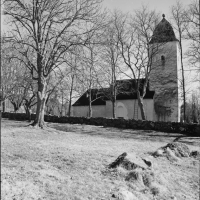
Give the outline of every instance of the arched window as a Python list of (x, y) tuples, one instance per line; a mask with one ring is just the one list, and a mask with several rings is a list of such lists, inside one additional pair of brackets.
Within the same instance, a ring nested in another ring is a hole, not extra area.
[(161, 57), (161, 62), (162, 66), (165, 66), (165, 56), (163, 54)]

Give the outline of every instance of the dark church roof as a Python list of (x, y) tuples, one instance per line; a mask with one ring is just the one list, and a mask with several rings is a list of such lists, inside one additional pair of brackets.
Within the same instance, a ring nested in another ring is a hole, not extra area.
[(163, 13), (163, 19), (161, 21), (156, 27), (153, 33), (152, 40), (151, 38), (150, 44), (157, 43), (163, 43), (173, 41), (177, 41), (176, 36), (175, 38), (175, 34), (171, 25), (165, 18), (165, 16)]
[[(126, 79), (122, 80), (117, 80), (117, 94), (116, 99), (118, 100), (137, 99), (137, 94), (135, 90), (136, 86), (136, 82), (133, 80), (129, 79)], [(91, 91), (92, 105), (106, 105), (106, 100), (110, 100), (111, 96), (111, 89), (109, 88), (103, 88), (99, 89), (92, 89)], [(88, 90), (72, 105), (75, 106), (84, 106), (89, 105), (89, 100), (88, 95), (89, 91)], [(156, 92), (152, 91), (149, 91), (149, 84), (147, 87), (146, 93), (144, 97), (144, 99), (153, 99), (154, 93)], [(145, 79), (139, 79), (140, 85), (141, 86), (140, 92), (142, 95), (142, 87), (144, 83)]]

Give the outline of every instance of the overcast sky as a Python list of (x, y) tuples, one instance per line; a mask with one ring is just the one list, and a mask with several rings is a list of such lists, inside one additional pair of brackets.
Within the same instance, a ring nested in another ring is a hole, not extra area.
[[(170, 21), (170, 8), (174, 5), (176, 4), (176, 0), (104, 0), (103, 5), (105, 7), (111, 10), (116, 9), (120, 10), (124, 12), (132, 12), (136, 9), (140, 9), (142, 5), (144, 5), (148, 6), (149, 9), (154, 9), (161, 14), (161, 20), (162, 18), (162, 14), (165, 14), (167, 20)], [(180, 1), (183, 5), (187, 5), (190, 4), (191, 0), (180, 0)], [(5, 30), (5, 25), (2, 24), (1, 31)], [(3, 18), (2, 16), (1, 19)], [(190, 76), (188, 73), (187, 74)], [(194, 86), (193, 83), (192, 85)]]
[[(176, 0), (104, 0), (103, 5), (105, 7), (111, 10), (116, 9), (120, 10), (124, 12), (132, 12), (136, 9), (140, 9), (142, 5), (147, 5), (150, 9), (154, 9), (158, 12), (161, 13), (161, 20), (162, 18), (162, 14), (165, 14), (167, 20), (169, 20), (170, 7), (176, 3)], [(182, 4), (186, 5), (190, 3), (192, 1), (190, 0), (180, 0)], [(4, 25), (2, 24), (3, 25), (2, 28), (4, 28)], [(3, 15), (1, 18), (3, 19)]]
[[(131, 12), (136, 9), (139, 9), (142, 5), (146, 5), (151, 9), (155, 9), (156, 11), (166, 15), (166, 19), (170, 12), (170, 7), (176, 3), (176, 0), (104, 0), (103, 5), (104, 3), (104, 6), (110, 9), (117, 9), (126, 12)], [(186, 5), (190, 3), (192, 1), (190, 0), (181, 0), (180, 2), (184, 5)]]

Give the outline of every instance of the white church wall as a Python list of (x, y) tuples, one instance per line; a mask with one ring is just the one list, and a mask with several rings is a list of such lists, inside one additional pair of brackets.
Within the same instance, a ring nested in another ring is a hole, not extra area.
[[(141, 113), (139, 108), (137, 108), (138, 105), (137, 100), (133, 99), (135, 100), (116, 100), (116, 117), (122, 117), (125, 119), (142, 119), (141, 117)], [(106, 101), (106, 105), (104, 105), (92, 106), (92, 117), (101, 117), (112, 118), (112, 105), (111, 101)], [(153, 111), (154, 111), (153, 105), (154, 107), (153, 99), (144, 99), (144, 106), (146, 118), (148, 120), (153, 120), (154, 115)], [(82, 117), (88, 117), (89, 113), (89, 109), (88, 106), (73, 106), (73, 116)], [(137, 112), (134, 112), (134, 108), (136, 105)], [(135, 113), (135, 117), (134, 115)]]
[[(140, 107), (139, 109), (137, 100), (133, 100), (129, 99), (131, 100), (116, 100), (116, 117), (122, 117), (125, 119), (142, 119), (141, 114)], [(153, 99), (144, 99), (144, 106), (146, 118), (148, 120), (153, 120), (154, 118), (154, 104)], [(112, 118), (112, 105), (111, 101), (106, 101), (106, 117), (108, 118)], [(136, 107), (137, 111), (134, 112), (134, 108)]]
[(112, 118), (112, 102), (110, 101), (106, 101), (106, 110), (105, 117), (108, 118)]
[[(89, 115), (89, 106), (73, 106), (73, 116), (80, 117), (88, 117)], [(92, 108), (92, 117), (104, 117), (106, 116), (105, 112), (106, 114), (106, 106), (104, 105), (93, 105)]]

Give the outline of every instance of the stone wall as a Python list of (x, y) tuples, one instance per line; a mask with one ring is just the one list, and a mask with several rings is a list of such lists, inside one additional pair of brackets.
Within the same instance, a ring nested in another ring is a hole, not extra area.
[[(45, 115), (44, 119), (45, 119), (46, 122), (59, 123), (81, 124), (86, 124), (100, 126), (109, 127), (113, 127), (127, 129), (153, 130), (171, 133), (181, 133), (186, 134), (192, 136), (200, 137), (200, 124), (190, 124), (174, 122), (161, 122), (147, 121), (128, 119), (112, 119), (99, 117), (99, 118), (74, 117), (65, 117), (51, 116)], [(2, 118), (7, 118), (13, 120), (27, 120), (26, 114), (20, 113), (2, 113)], [(33, 113), (31, 116), (32, 120), (36, 117)]]

